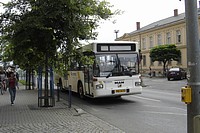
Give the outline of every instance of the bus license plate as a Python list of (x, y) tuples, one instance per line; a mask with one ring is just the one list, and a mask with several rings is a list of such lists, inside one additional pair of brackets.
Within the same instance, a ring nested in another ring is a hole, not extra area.
[(116, 90), (116, 94), (117, 93), (125, 92), (125, 90), (123, 89), (119, 90)]

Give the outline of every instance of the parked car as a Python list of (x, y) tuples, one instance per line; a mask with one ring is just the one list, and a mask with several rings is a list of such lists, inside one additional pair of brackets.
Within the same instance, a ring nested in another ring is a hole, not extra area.
[(180, 68), (170, 68), (167, 74), (167, 79), (169, 80), (174, 79), (172, 80), (177, 79), (181, 79), (179, 80), (183, 79), (186, 79), (187, 77), (187, 73), (184, 69)]

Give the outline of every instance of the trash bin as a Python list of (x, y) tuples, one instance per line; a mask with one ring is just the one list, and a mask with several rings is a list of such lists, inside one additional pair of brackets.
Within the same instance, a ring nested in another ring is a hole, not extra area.
[(157, 76), (156, 75), (156, 72), (154, 70), (153, 72), (153, 77)]

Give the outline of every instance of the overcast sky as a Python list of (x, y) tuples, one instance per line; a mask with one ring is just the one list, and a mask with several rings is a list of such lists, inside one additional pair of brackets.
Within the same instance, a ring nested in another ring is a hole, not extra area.
[(116, 23), (114, 24), (111, 22), (104, 22), (101, 26), (97, 31), (99, 31), (99, 34), (98, 39), (101, 40), (114, 40), (116, 37), (116, 33), (115, 35), (114, 30), (119, 30), (118, 37), (119, 37), (125, 34), (125, 33), (129, 33), (136, 30), (136, 22), (140, 22), (140, 27), (143, 27), (147, 25), (156, 21), (170, 17), (174, 15), (174, 9), (178, 9), (178, 13), (182, 13), (185, 12), (185, 0), (180, 1), (178, 0), (109, 0), (111, 4), (115, 6), (115, 8), (119, 9), (125, 12), (121, 15), (114, 18), (112, 19), (116, 19)]
[[(99, 34), (97, 39), (103, 41), (109, 40), (110, 41), (114, 40), (116, 37), (116, 33), (115, 35), (114, 30), (119, 30), (118, 37), (119, 37), (126, 33), (129, 33), (136, 30), (136, 22), (140, 22), (140, 26), (143, 27), (149, 24), (162, 19), (173, 16), (174, 12), (174, 9), (178, 9), (178, 14), (185, 12), (185, 0), (134, 0), (106, 0), (108, 1), (115, 7), (112, 9), (119, 9), (125, 12), (120, 16), (116, 16), (109, 21), (104, 22), (100, 23), (100, 27), (96, 30), (100, 33)], [(10, 0), (8, 0), (0, 0), (0, 2), (6, 2)], [(115, 23), (112, 22), (115, 20)], [(197, 6), (199, 7), (198, 3)]]

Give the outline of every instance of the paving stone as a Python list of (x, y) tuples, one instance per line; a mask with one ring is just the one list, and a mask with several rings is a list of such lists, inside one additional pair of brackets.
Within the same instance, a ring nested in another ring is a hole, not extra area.
[(10, 97), (8, 91), (4, 95), (0, 95), (0, 133), (57, 133), (124, 133), (124, 131), (86, 112), (77, 106), (73, 106), (69, 109), (65, 101), (61, 99), (60, 102), (56, 102), (54, 107), (38, 107), (37, 90), (24, 90), (24, 86), (20, 86), (20, 89), (17, 91), (15, 103), (12, 107), (10, 101)]

